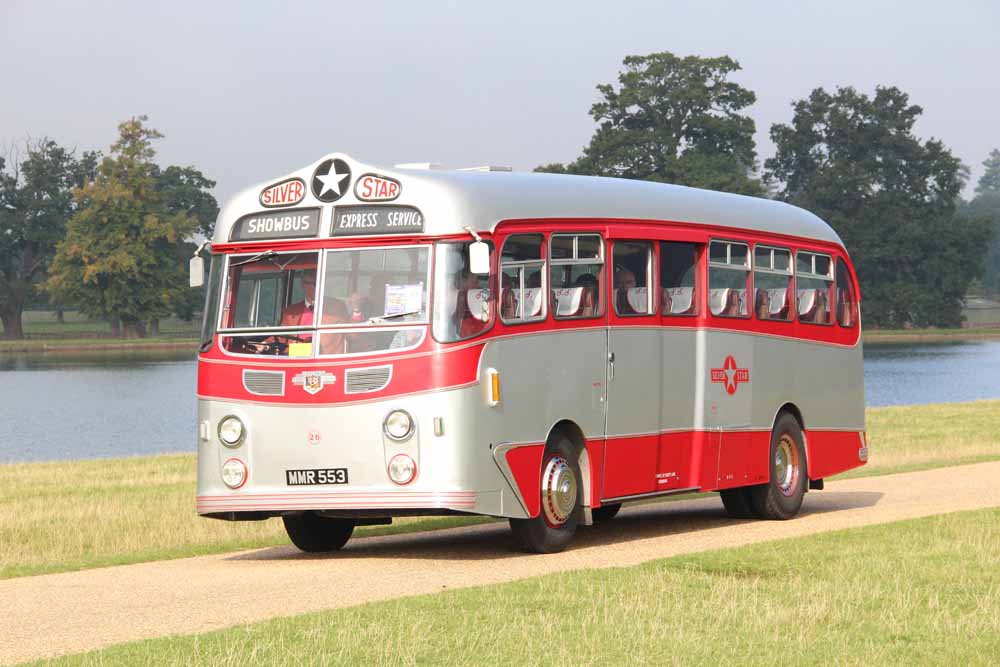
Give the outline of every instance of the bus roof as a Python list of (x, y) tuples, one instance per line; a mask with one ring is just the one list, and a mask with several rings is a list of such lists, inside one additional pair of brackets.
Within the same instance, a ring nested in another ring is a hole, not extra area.
[(691, 222), (807, 238), (843, 245), (835, 230), (809, 211), (777, 201), (673, 185), (627, 179), (524, 172), (411, 168), (384, 168), (362, 163), (344, 154), (332, 153), (297, 171), (247, 189), (230, 199), (219, 213), (214, 242), (229, 243), (235, 222), (253, 214), (281, 214), (289, 209), (320, 208), (319, 237), (329, 237), (333, 207), (346, 211), (348, 206), (415, 207), (422, 216), (421, 234), (433, 236), (461, 233), (467, 226), (478, 232), (492, 232), (501, 221), (520, 219), (562, 219), (585, 218)]

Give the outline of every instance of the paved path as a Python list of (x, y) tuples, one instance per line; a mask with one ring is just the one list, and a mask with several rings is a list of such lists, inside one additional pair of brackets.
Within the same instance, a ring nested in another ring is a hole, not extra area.
[(505, 523), (354, 540), (339, 554), (319, 557), (302, 554), (290, 546), (0, 581), (0, 663), (18, 662), (99, 648), (126, 641), (173, 634), (197, 633), (275, 617), (455, 588), (504, 582), (565, 570), (629, 565), (680, 554), (963, 510), (1000, 506), (1000, 461), (914, 473), (829, 482), (825, 491), (808, 493), (799, 518), (784, 522), (738, 521), (726, 518), (717, 497), (626, 507), (617, 519), (603, 525), (580, 529), (570, 550), (557, 555), (526, 555), (516, 551)]

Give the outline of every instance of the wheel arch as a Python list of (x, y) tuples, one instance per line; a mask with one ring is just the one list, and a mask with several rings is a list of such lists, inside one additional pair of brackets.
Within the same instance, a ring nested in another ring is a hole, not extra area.
[(806, 458), (806, 468), (807, 476), (810, 480), (814, 479), (812, 472), (812, 454), (810, 447), (808, 435), (804, 418), (800, 409), (797, 405), (791, 402), (786, 402), (776, 410), (772, 422), (772, 427), (771, 432), (773, 433), (778, 421), (782, 415), (786, 413), (791, 415), (797, 422), (801, 431)]
[(569, 419), (564, 419), (555, 423), (550, 429), (546, 439), (547, 446), (557, 434), (563, 434), (573, 443), (577, 456), (577, 461), (581, 476), (580, 485), (583, 491), (582, 506), (587, 507), (592, 507), (592, 493), (595, 482), (592, 476), (592, 468), (584, 434), (582, 430), (576, 423)]

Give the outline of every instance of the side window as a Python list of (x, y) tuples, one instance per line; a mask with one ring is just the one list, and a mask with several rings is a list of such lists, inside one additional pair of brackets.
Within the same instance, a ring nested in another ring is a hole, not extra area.
[(797, 308), (800, 321), (811, 324), (832, 324), (833, 290), (833, 264), (830, 256), (806, 251), (797, 251), (796, 256), (796, 278)]
[(841, 327), (853, 327), (858, 320), (857, 305), (853, 283), (847, 266), (843, 259), (837, 258), (836, 288), (837, 320)]
[(691, 243), (660, 241), (660, 274), (661, 308), (664, 316), (693, 316), (698, 314), (698, 273), (697, 269), (698, 245)]
[(528, 322), (544, 319), (546, 315), (545, 305), (544, 262), (542, 254), (543, 236), (539, 234), (520, 234), (511, 236), (504, 242), (501, 255), (501, 281), (499, 303), (499, 310), (502, 321), (507, 324)]
[(754, 249), (754, 313), (758, 319), (788, 321), (792, 318), (795, 309), (791, 307), (792, 298), (792, 273), (791, 252), (787, 249), (757, 245)]
[(613, 248), (614, 308), (618, 316), (638, 316), (656, 314), (656, 303), (652, 290), (653, 260), (652, 244), (648, 242), (627, 241), (623, 242), (616, 241)]
[(604, 292), (603, 275), (604, 256), (602, 238), (595, 234), (575, 234), (552, 235), (550, 243), (550, 281), (551, 291), (550, 306), (556, 319), (591, 318), (600, 316), (603, 312), (603, 296)]
[(748, 244), (723, 241), (711, 241), (709, 248), (709, 306), (712, 314), (721, 317), (749, 317), (747, 290), (750, 268), (750, 257)]
[(453, 342), (474, 337), (488, 330), (492, 325), (492, 312), (493, 302), (490, 296), (489, 276), (471, 273), (468, 259), (470, 243), (440, 242), (435, 245), (434, 268), (434, 295), (432, 332), (435, 339), (442, 343)]

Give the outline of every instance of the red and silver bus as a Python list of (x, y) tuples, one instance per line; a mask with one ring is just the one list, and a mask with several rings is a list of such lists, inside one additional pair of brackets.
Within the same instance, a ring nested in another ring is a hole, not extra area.
[[(555, 552), (567, 546), (578, 526), (612, 518), (623, 502), (694, 491), (717, 491), (731, 516), (787, 520), (798, 513), (806, 490), (822, 488), (824, 478), (864, 464), (867, 459), (859, 298), (855, 273), (842, 241), (826, 223), (804, 210), (778, 202), (650, 182), (482, 169), (449, 171), (415, 164), (382, 169), (334, 153), (296, 172), (241, 192), (222, 209), (212, 243), (198, 378), (199, 460), (197, 510), (203, 516), (236, 521), (281, 517), (292, 542), (305, 551), (332, 551), (344, 545), (355, 527), (412, 515), (476, 514), (507, 518), (521, 547), (534, 552)], [(192, 261), (193, 283), (204, 269)]]

